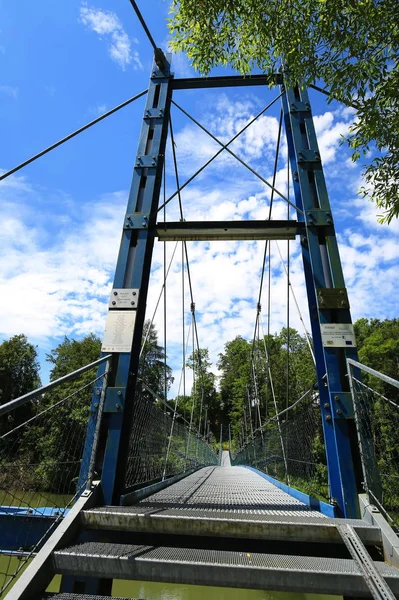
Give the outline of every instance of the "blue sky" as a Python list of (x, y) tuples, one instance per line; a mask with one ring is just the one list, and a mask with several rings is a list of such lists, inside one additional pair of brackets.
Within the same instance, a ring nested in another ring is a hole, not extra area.
[[(108, 294), (111, 286), (144, 105), (143, 98), (1, 183), (0, 340), (23, 331), (39, 347), (44, 382), (49, 375), (44, 355), (66, 336), (78, 339), (90, 331), (103, 336)], [(147, 88), (153, 52), (128, 0), (98, 0), (91, 2), (42, 0), (37, 4), (0, 1), (1, 125), (0, 170), (8, 169), (141, 90)], [(388, 227), (377, 224), (375, 207), (355, 194), (361, 183), (361, 165), (353, 165), (347, 148), (339, 146), (340, 134), (345, 134), (352, 119), (351, 111), (335, 103), (326, 106), (324, 97), (312, 91), (312, 104), (354, 319), (361, 317), (393, 318), (398, 316), (398, 221)], [(261, 242), (229, 243), (189, 244), (201, 346), (208, 346), (214, 362), (226, 341), (238, 335), (252, 336), (263, 246)], [(233, 219), (266, 218), (270, 194), (263, 184), (225, 153), (182, 193), (186, 219)], [(240, 90), (200, 90), (176, 93), (175, 99), (225, 143), (276, 95), (276, 91), (249, 88)], [(279, 109), (278, 103), (231, 146), (233, 150), (271, 181)], [(217, 150), (219, 146), (174, 109), (173, 118), (180, 175), (182, 183)], [(178, 381), (181, 362), (181, 254), (178, 250), (168, 283), (168, 355)], [(285, 322), (285, 279), (277, 248), (273, 246), (272, 262), (273, 272), (271, 331), (278, 331)], [(166, 24), (168, 1), (148, 0), (139, 4), (156, 41), (166, 49), (168, 37)], [(307, 305), (298, 243), (292, 243), (290, 255), (293, 287), (307, 323)], [(162, 244), (156, 245), (147, 314), (151, 318), (162, 281)], [(194, 74), (185, 56), (173, 57), (173, 69), (178, 78)], [(286, 147), (283, 143), (277, 182), (282, 193), (286, 193)], [(167, 154), (167, 187), (170, 194), (175, 190), (170, 149)], [(285, 218), (287, 213), (283, 202), (276, 202), (272, 218)], [(167, 218), (178, 219), (176, 200), (169, 205)], [(301, 331), (299, 318), (292, 301), (291, 323)], [(154, 320), (159, 331), (163, 330), (162, 309)], [(282, 256), (286, 258), (286, 243), (281, 243)], [(220, 68), (216, 73), (231, 73)], [(169, 257), (174, 245), (168, 246)]]

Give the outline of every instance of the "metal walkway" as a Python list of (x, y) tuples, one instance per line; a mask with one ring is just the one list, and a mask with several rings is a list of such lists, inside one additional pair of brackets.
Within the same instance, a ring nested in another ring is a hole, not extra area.
[[(131, 506), (106, 506), (84, 509), (79, 514), (79, 531), (74, 540), (61, 541), (49, 557), (47, 564), (53, 574), (71, 575), (82, 582), (86, 576), (98, 578), (102, 581), (116, 579), (142, 580), (280, 591), (323, 593), (365, 598), (371, 597), (393, 599), (399, 594), (399, 570), (384, 563), (377, 550), (382, 544), (381, 529), (362, 520), (334, 519), (325, 516), (281, 490), (254, 471), (244, 467), (221, 466), (204, 468)], [(84, 598), (71, 594), (81, 590), (72, 588), (69, 595), (55, 594), (51, 598)], [(374, 579), (382, 595), (372, 595), (370, 586)], [(51, 596), (40, 594), (15, 598), (46, 598)], [(229, 465), (228, 457), (223, 456), (222, 465)], [(366, 548), (372, 553), (372, 560)]]

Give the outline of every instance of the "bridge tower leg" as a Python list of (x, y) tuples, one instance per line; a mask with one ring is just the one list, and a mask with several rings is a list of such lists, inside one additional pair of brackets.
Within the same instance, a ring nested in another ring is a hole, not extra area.
[(296, 205), (303, 212), (298, 212), (298, 221), (305, 221), (306, 232), (301, 241), (303, 261), (315, 354), (322, 420), (326, 451), (331, 501), (337, 505), (342, 516), (355, 518), (359, 516), (357, 495), (361, 470), (358, 453), (352, 403), (346, 369), (346, 356), (357, 360), (357, 353), (350, 313), (350, 308), (342, 270), (333, 220), (307, 90), (297, 87), (286, 89), (283, 95), (283, 108)]
[[(129, 440), (129, 431), (133, 412), (138, 369), (155, 232), (155, 225), (164, 165), (171, 96), (171, 76), (169, 58), (157, 54), (158, 64), (153, 64), (132, 181), (124, 223), (102, 349), (103, 354), (112, 353), (112, 370), (107, 384), (100, 433), (101, 442), (96, 460), (101, 469), (101, 485), (104, 504), (119, 504), (123, 488)], [(96, 594), (111, 594), (112, 581), (108, 579), (63, 577), (60, 591)], [(94, 427), (89, 424), (83, 456), (90, 455), (95, 441), (93, 435)], [(99, 398), (93, 395), (90, 417), (92, 424), (97, 419)], [(88, 477), (89, 463), (82, 464), (79, 487)], [(105, 371), (102, 365), (99, 376)]]

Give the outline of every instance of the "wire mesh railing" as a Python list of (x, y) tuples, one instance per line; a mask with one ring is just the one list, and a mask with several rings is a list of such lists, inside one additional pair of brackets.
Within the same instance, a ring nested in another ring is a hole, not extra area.
[(399, 526), (399, 382), (358, 362), (348, 359), (348, 372), (354, 407), (355, 417), (360, 450), (363, 474), (363, 485), (371, 503), (377, 506), (393, 525)]
[[(49, 537), (76, 499), (89, 483), (89, 479), (93, 476), (93, 449), (98, 435), (97, 418), (102, 408), (102, 399), (107, 377), (107, 368), (102, 375), (96, 376), (96, 366), (79, 374), (77, 378), (62, 380), (56, 385), (52, 383), (40, 390), (40, 396), (33, 391), (23, 403), (13, 401), (1, 407), (0, 428), (0, 598), (31, 558)], [(89, 418), (91, 401), (94, 392), (99, 398), (96, 414)], [(95, 442), (91, 448), (85, 448), (86, 434)]]
[(253, 436), (246, 445), (239, 450), (232, 459), (232, 465), (243, 465), (252, 466), (278, 480), (316, 497), (329, 500), (328, 474), (318, 394), (311, 390), (303, 395), (296, 403), (276, 416), (268, 420), (266, 424), (254, 432)]
[(159, 407), (154, 400), (143, 395), (137, 394), (132, 419), (132, 427), (130, 435), (125, 484), (127, 490), (176, 475), (195, 468), (218, 464), (218, 458), (212, 448), (196, 430), (183, 420), (182, 416), (169, 407), (166, 411)]

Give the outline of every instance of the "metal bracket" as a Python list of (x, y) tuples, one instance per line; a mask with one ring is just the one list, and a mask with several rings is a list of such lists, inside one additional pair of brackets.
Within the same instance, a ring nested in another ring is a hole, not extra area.
[(298, 165), (304, 169), (312, 170), (317, 169), (321, 169), (321, 160), (320, 155), (318, 151), (306, 149), (301, 149), (303, 150), (298, 151), (297, 160)]
[(296, 102), (291, 102), (290, 105), (290, 111), (291, 113), (304, 112), (311, 112), (311, 107), (309, 102), (304, 102), (297, 100), (294, 101)]
[(145, 111), (144, 117), (145, 119), (162, 118), (164, 117), (164, 109), (160, 108), (150, 108)]
[(158, 163), (158, 157), (155, 155), (138, 155), (136, 159), (136, 168), (147, 168), (156, 167)]
[(354, 419), (354, 414), (352, 397), (350, 392), (330, 392), (330, 401), (331, 405), (332, 415), (334, 419)]
[(160, 79), (160, 78), (164, 79), (168, 77), (169, 75), (169, 73), (165, 73), (163, 72), (159, 69), (154, 69), (151, 74), (151, 79)]
[(333, 225), (333, 222), (331, 212), (320, 209), (314, 209), (306, 211), (305, 215), (306, 221), (307, 226), (329, 226)]
[(148, 227), (147, 215), (138, 214), (132, 213), (134, 214), (126, 214), (125, 219), (124, 225), (124, 229), (147, 229)]
[(104, 413), (118, 413), (123, 412), (125, 403), (125, 387), (108, 387), (106, 393), (104, 405)]
[(317, 293), (318, 309), (346, 309), (350, 308), (348, 296), (346, 288), (317, 288)]
[(139, 291), (137, 288), (133, 289), (133, 288), (126, 289), (114, 288), (111, 292), (109, 303), (109, 308), (119, 309), (123, 308), (128, 309), (137, 309)]

